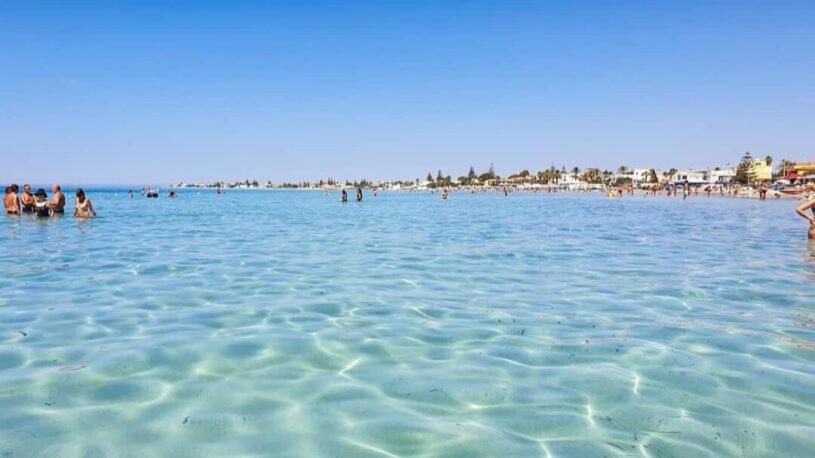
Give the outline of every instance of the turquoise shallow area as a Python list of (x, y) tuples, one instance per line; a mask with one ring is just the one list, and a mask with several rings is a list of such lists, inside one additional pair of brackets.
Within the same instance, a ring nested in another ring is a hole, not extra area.
[(389, 193), (344, 205), (322, 192), (182, 192), (180, 200), (129, 199), (124, 191), (91, 192), (101, 217), (90, 221), (2, 217), (0, 230), (0, 456), (554, 456), (811, 456), (815, 446), (815, 251), (806, 241), (806, 224), (793, 213), (795, 202), (663, 197), (609, 200), (597, 195), (454, 195), (447, 202), (428, 194)]

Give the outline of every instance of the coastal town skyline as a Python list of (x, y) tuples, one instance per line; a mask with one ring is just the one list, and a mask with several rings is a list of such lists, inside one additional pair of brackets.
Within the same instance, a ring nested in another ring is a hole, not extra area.
[(524, 169), (504, 174), (498, 172), (493, 162), (486, 170), (479, 170), (471, 165), (465, 174), (449, 174), (440, 169), (415, 178), (381, 179), (366, 177), (326, 177), (309, 180), (295, 180), (275, 182), (268, 179), (249, 178), (228, 180), (222, 179), (193, 182), (181, 181), (173, 183), (173, 187), (276, 188), (330, 188), (348, 186), (379, 187), (422, 187), (489, 186), (499, 184), (596, 184), (611, 185), (624, 183), (638, 185), (689, 181), (693, 184), (714, 184), (762, 182), (799, 177), (815, 172), (815, 161), (793, 161), (786, 159), (774, 159), (771, 155), (755, 156), (748, 150), (733, 164), (729, 163), (703, 168), (687, 168), (630, 167), (622, 165), (614, 169), (605, 169), (597, 167), (559, 166), (552, 165), (541, 169)]

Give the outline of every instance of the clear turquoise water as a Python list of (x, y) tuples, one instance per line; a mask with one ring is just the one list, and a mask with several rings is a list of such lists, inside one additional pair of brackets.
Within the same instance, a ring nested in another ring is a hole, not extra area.
[(232, 192), (217, 198), (213, 193), (184, 192), (178, 201), (130, 199), (122, 192), (92, 193), (101, 217), (91, 221), (0, 218), (0, 456), (677, 456), (810, 456), (815, 448), (815, 260), (793, 202), (710, 199), (625, 198), (621, 201), (583, 195), (455, 195), (446, 203), (431, 195), (388, 193), (344, 206), (320, 192)]

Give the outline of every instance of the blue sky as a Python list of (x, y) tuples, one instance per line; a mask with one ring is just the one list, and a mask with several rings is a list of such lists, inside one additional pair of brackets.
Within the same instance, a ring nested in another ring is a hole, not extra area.
[(252, 178), (277, 181), (321, 178), (416, 178), (439, 169), (454, 176), (465, 174), (471, 164), (481, 172), (493, 161), (499, 173), (557, 165), (610, 168), (621, 166), (700, 167), (736, 161), (744, 151), (798, 160), (815, 158), (815, 2), (514, 2), (510, 1), (294, 2), (88, 2), (2, 1), (0, 7), (0, 179), (5, 182), (142, 183)]

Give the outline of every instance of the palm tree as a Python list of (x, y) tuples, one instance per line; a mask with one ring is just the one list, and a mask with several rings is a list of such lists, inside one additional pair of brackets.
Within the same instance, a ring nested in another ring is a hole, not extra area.
[(580, 170), (579, 167), (574, 167), (572, 170), (572, 174), (573, 178), (577, 179), (579, 175)]

